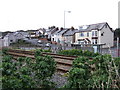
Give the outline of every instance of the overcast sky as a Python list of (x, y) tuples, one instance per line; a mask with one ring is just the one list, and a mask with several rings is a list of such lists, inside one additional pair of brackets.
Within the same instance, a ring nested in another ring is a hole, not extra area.
[(70, 13), (65, 12), (66, 18), (66, 27), (70, 27), (73, 26), (76, 28), (78, 28), (78, 26), (85, 25), (93, 24), (97, 23), (106, 22), (110, 25), (110, 27), (114, 29), (118, 27), (118, 1), (120, 0), (0, 0), (0, 31), (7, 31), (26, 30), (42, 28), (47, 28), (54, 25), (58, 27), (63, 27), (64, 25), (64, 10), (68, 11), (68, 10), (72, 12)]

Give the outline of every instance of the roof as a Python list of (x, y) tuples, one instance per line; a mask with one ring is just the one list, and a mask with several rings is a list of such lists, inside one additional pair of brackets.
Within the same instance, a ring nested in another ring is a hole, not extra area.
[[(79, 31), (77, 32), (81, 32), (94, 30), (100, 30), (106, 25), (108, 25), (109, 26), (107, 22), (103, 22), (103, 23), (92, 24), (88, 25), (84, 25), (79, 27)], [(111, 29), (110, 26), (109, 28)]]
[(4, 37), (7, 37), (11, 35), (13, 35), (13, 33), (9, 33)]
[(9, 31), (8, 31), (6, 32), (2, 32), (2, 38), (3, 38), (9, 33), (14, 33)]
[(53, 34), (58, 31), (59, 31), (59, 30), (55, 28), (51, 30), (51, 34)]
[(71, 36), (75, 34), (75, 32), (76, 32), (80, 31), (77, 29), (71, 30), (71, 29), (67, 31), (64, 35), (65, 36)]
[(40, 30), (27, 30), (27, 32), (35, 32)]
[(64, 30), (59, 30), (59, 32), (57, 32), (57, 35), (62, 35), (69, 29), (62, 29)]
[(38, 40), (45, 41), (49, 41), (45, 38), (41, 38)]
[(61, 30), (57, 30), (57, 31), (53, 33), (54, 35), (58, 34)]
[(18, 32), (14, 32), (13, 35), (21, 34), (23, 33)]

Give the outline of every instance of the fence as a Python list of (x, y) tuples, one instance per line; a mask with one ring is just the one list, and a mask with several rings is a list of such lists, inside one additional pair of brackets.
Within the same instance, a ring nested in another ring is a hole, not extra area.
[[(113, 56), (114, 57), (118, 57), (119, 56), (120, 58), (120, 46), (119, 48), (119, 52), (117, 51), (117, 47), (116, 46), (109, 49), (110, 48), (103, 48), (100, 46), (96, 48), (97, 47), (93, 47), (92, 45), (85, 46), (87, 45), (81, 46), (67, 46), (57, 45), (53, 45), (49, 47), (43, 47), (37, 46), (27, 45), (29, 46), (25, 45), (27, 46), (19, 46), (18, 48), (25, 50), (41, 49), (46, 49), (46, 50), (50, 49), (53, 53), (56, 53), (60, 51), (60, 50), (64, 50), (77, 49), (88, 50), (94, 52), (98, 52), (102, 54), (109, 54)], [(15, 49), (15, 47), (12, 48)]]

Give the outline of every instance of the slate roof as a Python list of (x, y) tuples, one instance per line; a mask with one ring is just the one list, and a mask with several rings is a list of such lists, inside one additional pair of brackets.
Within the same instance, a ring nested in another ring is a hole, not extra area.
[(60, 34), (58, 33), (62, 30), (57, 30), (57, 31), (53, 33), (53, 35)]
[[(100, 30), (107, 24), (109, 26), (107, 22), (105, 22), (101, 23), (93, 24), (81, 26), (79, 27), (79, 31), (77, 32), (81, 32), (94, 30)], [(86, 27), (85, 29), (83, 28)]]
[(9, 33), (4, 37), (7, 37), (11, 35), (13, 35), (13, 33)]
[(51, 30), (51, 34), (53, 34), (57, 31), (60, 31), (55, 28)]
[(69, 29), (64, 29), (62, 31), (61, 29), (58, 33), (57, 31), (57, 35), (62, 35)]
[(71, 30), (71, 29), (67, 31), (64, 35), (65, 36), (71, 36), (75, 34), (75, 33), (79, 31), (78, 29)]

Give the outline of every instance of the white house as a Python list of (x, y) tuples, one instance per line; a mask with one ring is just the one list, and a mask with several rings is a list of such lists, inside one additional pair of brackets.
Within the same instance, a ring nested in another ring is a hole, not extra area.
[(100, 23), (88, 25), (81, 26), (79, 27), (79, 31), (75, 33), (75, 43), (78, 44), (106, 44), (102, 47), (104, 48), (109, 46), (112, 47), (113, 45), (114, 34), (112, 28), (111, 29), (107, 22), (103, 22), (105, 23)]
[(24, 37), (22, 33), (18, 32), (13, 32), (15, 33), (8, 33), (5, 37), (4, 35), (3, 42), (4, 40), (4, 45), (5, 47), (10, 45), (10, 44), (15, 42), (20, 39), (23, 39)]
[(69, 30), (67, 29), (61, 29), (57, 31), (51, 35), (51, 41), (54, 41), (59, 43), (63, 45), (65, 41), (65, 39), (63, 35)]
[(51, 39), (49, 40), (54, 41), (53, 38), (56, 32), (60, 30), (57, 28), (53, 28), (51, 29), (47, 29), (45, 33), (46, 38)]

